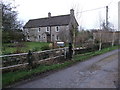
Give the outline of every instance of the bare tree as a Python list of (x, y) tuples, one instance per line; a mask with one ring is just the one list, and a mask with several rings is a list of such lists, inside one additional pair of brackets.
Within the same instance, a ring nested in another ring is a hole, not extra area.
[(115, 38), (115, 32), (114, 25), (113, 24), (109, 22), (109, 30), (110, 30), (112, 35), (111, 36), (111, 45), (114, 46)]
[[(72, 43), (73, 48), (77, 47), (76, 46), (76, 40), (78, 33), (78, 29), (75, 23), (72, 23), (71, 27), (72, 26), (70, 29), (70, 34), (71, 38), (70, 36), (71, 40), (70, 42)], [(74, 15), (76, 19), (76, 20), (80, 20), (81, 17), (81, 13), (78, 12), (80, 12), (79, 9), (81, 8), (77, 7), (80, 5), (77, 4), (73, 4), (72, 9), (76, 10), (75, 11)], [(73, 56), (75, 53), (74, 48), (73, 50)]]
[(76, 38), (76, 42), (78, 46), (82, 46), (82, 48), (90, 46), (89, 45), (89, 41), (91, 41), (93, 37), (92, 36), (92, 32), (91, 32), (87, 30), (88, 31), (82, 30), (80, 30)]
[(59, 33), (58, 35), (61, 41), (62, 41), (66, 43), (70, 42), (69, 41), (70, 35), (69, 34), (69, 30), (65, 28), (62, 28)]

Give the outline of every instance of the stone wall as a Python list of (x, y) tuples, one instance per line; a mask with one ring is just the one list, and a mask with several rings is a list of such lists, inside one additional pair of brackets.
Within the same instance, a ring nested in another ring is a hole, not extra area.
[[(27, 36), (27, 38), (26, 38), (27, 40), (29, 35), (29, 39), (30, 41), (43, 42), (47, 42), (47, 36), (46, 32), (50, 34), (50, 30), (48, 31), (47, 32), (47, 27), (40, 27), (36, 28), (25, 28), (24, 31), (25, 36)], [(56, 38), (61, 30), (68, 30), (68, 25), (64, 26), (58, 26), (59, 27), (59, 31), (56, 31), (57, 26), (52, 26), (51, 27), (51, 41), (53, 42), (58, 41), (62, 41), (59, 39), (57, 40)]]
[[(65, 56), (66, 49), (67, 50), (69, 50), (64, 48), (60, 48), (58, 49), (48, 50), (36, 52), (32, 52), (32, 55), (30, 56), (34, 57), (32, 59), (33, 64), (53, 64), (57, 63), (62, 62), (66, 59)], [(22, 54), (17, 54), (7, 55), (1, 56), (2, 58), (2, 68), (0, 68), (0, 69), (4, 71), (8, 71), (12, 70), (25, 68), (28, 64), (28, 53), (20, 53)]]

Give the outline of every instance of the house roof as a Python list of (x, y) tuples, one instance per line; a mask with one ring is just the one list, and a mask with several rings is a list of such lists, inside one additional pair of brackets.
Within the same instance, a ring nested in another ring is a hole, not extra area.
[(52, 15), (49, 19), (49, 17), (45, 18), (34, 19), (30, 20), (25, 24), (24, 28), (32, 28), (39, 27), (50, 26), (54, 26), (58, 25), (59, 26), (64, 25), (68, 25), (70, 21), (70, 17), (71, 19), (70, 14), (67, 15), (53, 16)]

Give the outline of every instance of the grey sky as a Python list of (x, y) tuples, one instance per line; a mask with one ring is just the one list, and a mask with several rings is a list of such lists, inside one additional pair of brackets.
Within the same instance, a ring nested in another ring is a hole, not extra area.
[(113, 23), (114, 24), (114, 28), (116, 28), (118, 27), (117, 22), (118, 24), (118, 1), (120, 0), (11, 0), (12, 3), (13, 2), (15, 1), (14, 5), (18, 5), (17, 10), (19, 14), (18, 17), (19, 19), (24, 21), (25, 24), (29, 19), (33, 19), (46, 17), (48, 16), (48, 12), (51, 12), (52, 16), (54, 16), (68, 14), (70, 13), (70, 9), (73, 8), (75, 11), (75, 15), (80, 26), (81, 26), (88, 29), (95, 28), (99, 28), (100, 24), (100, 20), (101, 21), (105, 20), (105, 11), (106, 9), (104, 8), (92, 11), (90, 11), (82, 13), (76, 13), (81, 11), (90, 10), (96, 8), (105, 7), (107, 4), (109, 7), (109, 21)]

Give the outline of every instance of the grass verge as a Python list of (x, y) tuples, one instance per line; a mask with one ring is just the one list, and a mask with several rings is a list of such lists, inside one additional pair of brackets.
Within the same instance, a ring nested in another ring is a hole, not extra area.
[(92, 57), (98, 55), (111, 51), (118, 48), (118, 46), (113, 46), (115, 47), (111, 47), (103, 49), (100, 51), (90, 52), (82, 54), (75, 55), (71, 61), (70, 60), (68, 61), (63, 62), (65, 63), (58, 64), (48, 65), (50, 66), (46, 65), (39, 65), (37, 68), (29, 70), (20, 70), (13, 72), (3, 73), (2, 78), (2, 83), (3, 87), (8, 86), (6, 85), (14, 84), (16, 82), (30, 78), (33, 76), (39, 75), (40, 74), (51, 70), (55, 70), (59, 69), (64, 68), (73, 64), (79, 61), (82, 61), (87, 60), (87, 59)]

